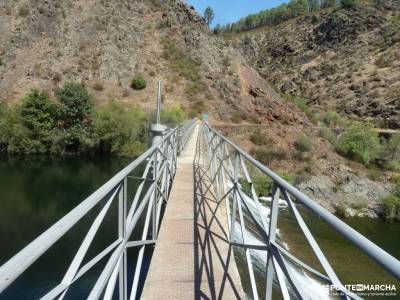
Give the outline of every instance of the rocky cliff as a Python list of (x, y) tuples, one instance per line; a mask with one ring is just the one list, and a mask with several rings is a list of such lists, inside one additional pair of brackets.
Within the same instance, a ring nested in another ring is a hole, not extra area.
[(262, 76), (274, 84), (282, 91), (306, 98), (308, 102), (316, 111), (335, 110), (352, 118), (360, 118), (374, 121), (376, 125), (383, 127), (400, 128), (400, 2), (396, 0), (388, 1), (360, 1), (358, 6), (350, 9), (335, 8), (322, 11), (313, 15), (298, 18), (284, 23), (277, 26), (240, 34), (231, 41), (247, 58), (250, 64), (257, 69)]

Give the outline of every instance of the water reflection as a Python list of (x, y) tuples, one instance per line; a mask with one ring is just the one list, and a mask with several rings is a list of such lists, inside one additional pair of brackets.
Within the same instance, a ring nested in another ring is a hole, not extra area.
[[(6, 261), (73, 208), (127, 164), (130, 160), (116, 157), (56, 158), (45, 156), (31, 156), (27, 157), (0, 157), (0, 265)], [(62, 277), (101, 205), (97, 206), (76, 225), (35, 264), (0, 296), (1, 299), (24, 299), (37, 298), (54, 286)], [(115, 221), (117, 216), (117, 206), (115, 202), (99, 230), (90, 252), (95, 253), (113, 240), (117, 232), (117, 225)], [(95, 279), (98, 272), (101, 268), (101, 264), (89, 273), (71, 291), (70, 296), (74, 298), (79, 297), (87, 292), (84, 287)]]

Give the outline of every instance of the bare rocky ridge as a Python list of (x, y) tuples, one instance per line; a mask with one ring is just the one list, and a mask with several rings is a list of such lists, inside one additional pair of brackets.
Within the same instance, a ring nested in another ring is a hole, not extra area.
[[(305, 114), (274, 91), (264, 78), (290, 91), (308, 91), (311, 86), (315, 88), (311, 93), (310, 101), (321, 107), (336, 105), (327, 93), (318, 93), (317, 85), (322, 90), (327, 88), (328, 77), (319, 80), (321, 64), (331, 53), (355, 60), (349, 53), (363, 47), (356, 46), (343, 52), (335, 46), (337, 41), (344, 38), (330, 29), (328, 14), (306, 18), (298, 24), (291, 24), (292, 32), (286, 32), (284, 25), (260, 35), (238, 40), (232, 44), (212, 34), (203, 20), (194, 9), (180, 1), (173, 1), (168, 6), (163, 0), (143, 1), (69, 0), (60, 2), (55, 0), (20, 0), (0, 2), (0, 101), (16, 102), (32, 87), (36, 86), (51, 92), (58, 85), (71, 80), (85, 83), (98, 104), (112, 98), (122, 101), (136, 103), (148, 110), (154, 109), (154, 89), (156, 80), (161, 79), (164, 84), (164, 105), (177, 104), (183, 106), (191, 116), (206, 111), (210, 113), (211, 122), (249, 151), (258, 147), (251, 142), (249, 138), (253, 131), (262, 130), (272, 138), (274, 145), (286, 153), (286, 158), (273, 160), (269, 166), (274, 170), (287, 170), (298, 174), (297, 186), (333, 212), (341, 204), (358, 209), (358, 213), (376, 217), (375, 211), (379, 211), (378, 200), (389, 193), (391, 186), (384, 178), (379, 183), (369, 180), (362, 166), (349, 167), (344, 159), (335, 153), (331, 145), (317, 136), (317, 131)], [(361, 27), (355, 26), (340, 43), (346, 44), (350, 39), (358, 39), (374, 26), (387, 18), (383, 12)], [(304, 133), (313, 141), (311, 151), (301, 158), (293, 148), (297, 138)], [(143, 74), (149, 85), (144, 91), (134, 91), (129, 87), (131, 79), (134, 74)], [(254, 128), (245, 133), (225, 128), (233, 122), (243, 124), (262, 124), (266, 129)], [(378, 69), (379, 77), (396, 69), (398, 65), (392, 65), (387, 69)], [(344, 90), (343, 86), (329, 84), (338, 93)], [(310, 34), (316, 47), (309, 50)], [(346, 12), (338, 12), (347, 16), (346, 22), (354, 22)], [(337, 69), (345, 66), (348, 60), (338, 63)], [(318, 24), (322, 26), (318, 34), (313, 33)], [(386, 85), (391, 87), (396, 82), (394, 78)], [(304, 73), (315, 79), (305, 80)], [(363, 12), (358, 12), (360, 19), (364, 20)], [(299, 28), (296, 35), (293, 28)], [(300, 34), (303, 29), (308, 33)], [(295, 71), (303, 68), (304, 72)]]
[(320, 12), (314, 15), (297, 18), (274, 27), (242, 34), (231, 42), (248, 58), (249, 63), (257, 69), (263, 77), (277, 86), (283, 92), (305, 97), (314, 108), (321, 110), (332, 109), (356, 118), (371, 119), (381, 127), (400, 128), (400, 1), (384, 1), (378, 6), (363, 0), (363, 5), (352, 9), (332, 9)]

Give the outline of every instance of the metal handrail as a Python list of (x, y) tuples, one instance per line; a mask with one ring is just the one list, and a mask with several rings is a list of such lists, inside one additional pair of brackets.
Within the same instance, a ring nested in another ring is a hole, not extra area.
[[(132, 289), (131, 299), (135, 299), (145, 244), (154, 244), (158, 234), (162, 204), (167, 201), (174, 176), (176, 171), (177, 145), (185, 146), (187, 139), (182, 141), (178, 132), (182, 132), (186, 136), (186, 132), (196, 120), (190, 120), (183, 125), (172, 130), (163, 137), (159, 143), (152, 146), (135, 160), (114, 176), (62, 218), (4, 264), (0, 268), (0, 294), (80, 220), (104, 199), (106, 203), (103, 208), (97, 216), (60, 284), (43, 297), (47, 299), (52, 299), (67, 292), (69, 286), (99, 261), (108, 254), (112, 254), (89, 297), (94, 300), (102, 292), (107, 284), (106, 298), (112, 297), (118, 272), (120, 290), (123, 299), (127, 299), (126, 247), (141, 247)], [(81, 264), (93, 239), (111, 204), (118, 197), (118, 238), (99, 254), (83, 266)], [(146, 167), (141, 178), (141, 183), (135, 192), (131, 208), (127, 209), (128, 198), (127, 191), (127, 180), (130, 174), (147, 161)], [(141, 241), (130, 241), (130, 237), (141, 215), (145, 210), (147, 204), (147, 209), (145, 225)], [(150, 226), (151, 220), (152, 240), (146, 240)], [(148, 181), (148, 176), (152, 176), (151, 185), (145, 188), (145, 181)]]
[(198, 120), (194, 119), (190, 121), (185, 123), (184, 125), (179, 128), (178, 133), (178, 134), (180, 138), (178, 140), (179, 144), (178, 145), (178, 154), (180, 154), (192, 133), (194, 129), (197, 122), (197, 121)]
[[(226, 198), (226, 204), (232, 243), (237, 210), (239, 211), (240, 219), (242, 219), (242, 204), (252, 214), (244, 200), (244, 193), (239, 182), (240, 168), (244, 174), (244, 178), (251, 187), (251, 198), (254, 202), (257, 209), (258, 215), (261, 219), (261, 224), (255, 224), (264, 232), (265, 242), (269, 250), (268, 257), (269, 266), (268, 275), (272, 274), (273, 269), (275, 270), (283, 295), (288, 295), (284, 278), (289, 281), (293, 292), (298, 295), (298, 290), (291, 279), (285, 265), (280, 256), (281, 252), (285, 257), (289, 256), (276, 244), (275, 239), (278, 215), (278, 204), (281, 195), (294, 215), (305, 236), (328, 276), (330, 282), (339, 288), (346, 296), (356, 299), (360, 299), (358, 296), (346, 290), (339, 280), (305, 223), (291, 198), (291, 196), (307, 208), (371, 258), (396, 278), (400, 280), (400, 261), (395, 258), (352, 228), (308, 197), (239, 147), (203, 121), (203, 135), (206, 142), (211, 176), (214, 187), (221, 200)], [(253, 183), (244, 161), (248, 162), (272, 180), (274, 186), (272, 194), (271, 211), (269, 225), (262, 216), (260, 203), (255, 191)], [(252, 246), (243, 244), (246, 250), (246, 255), (252, 286), (253, 298), (258, 299), (257, 290), (252, 269), (251, 260), (247, 250)], [(272, 276), (267, 275), (266, 299), (271, 299)], [(229, 196), (233, 192), (232, 212), (230, 209)], [(241, 228), (245, 228), (245, 224), (240, 220)], [(300, 262), (297, 258), (291, 257)], [(252, 216), (254, 220), (257, 216)]]

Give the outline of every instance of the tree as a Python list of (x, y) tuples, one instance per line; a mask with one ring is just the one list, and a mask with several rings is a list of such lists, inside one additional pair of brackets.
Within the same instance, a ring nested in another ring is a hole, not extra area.
[(288, 4), (288, 8), (290, 12), (291, 17), (296, 17), (301, 15), (305, 15), (308, 11), (308, 4), (307, 0), (291, 0)]
[(210, 26), (214, 18), (215, 14), (213, 9), (209, 6), (205, 9), (204, 13), (204, 17), (206, 22), (208, 26)]
[(222, 30), (222, 26), (219, 24), (217, 24), (214, 29), (214, 31), (213, 29), (215, 35), (219, 35), (220, 34)]
[(339, 138), (337, 146), (338, 151), (350, 158), (358, 161), (364, 164), (368, 164), (374, 160), (379, 156), (381, 148), (377, 132), (373, 131), (373, 127), (368, 124), (360, 123), (356, 122), (349, 126), (349, 127)]
[(59, 117), (60, 126), (63, 129), (54, 142), (52, 146), (52, 152), (59, 153), (80, 153), (89, 151), (93, 146), (93, 142), (91, 138), (93, 111), (94, 106), (91, 98), (86, 88), (78, 83), (71, 82), (67, 83), (61, 88), (56, 89), (55, 93), (61, 105)]
[(145, 130), (144, 128), (146, 117), (145, 113), (138, 106), (120, 103), (115, 101), (109, 101), (106, 105), (98, 107), (95, 111), (94, 130), (98, 152), (105, 154), (110, 153), (115, 153), (134, 157), (140, 155), (146, 148)]
[[(308, 0), (308, 8), (309, 12), (311, 12), (316, 11), (320, 9), (320, 4), (318, 0)], [(322, 7), (322, 2), (321, 5)]]
[(23, 100), (20, 112), (24, 126), (30, 130), (31, 134), (31, 138), (41, 143), (46, 146), (50, 145), (52, 141), (56, 120), (55, 115), (56, 117), (57, 106), (50, 98), (50, 96), (45, 92), (37, 89), (33, 89)]
[(336, 0), (321, 0), (321, 8), (334, 7), (336, 4)]
[(80, 84), (73, 82), (66, 83), (62, 88), (56, 89), (55, 93), (57, 97), (62, 105), (61, 112), (61, 120), (64, 124), (64, 128), (68, 128), (77, 125), (83, 125), (88, 123), (90, 117), (93, 110), (93, 104), (90, 96), (86, 88)]

